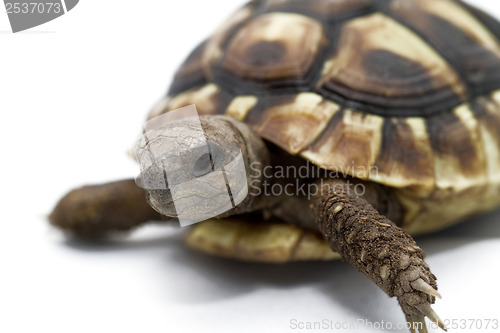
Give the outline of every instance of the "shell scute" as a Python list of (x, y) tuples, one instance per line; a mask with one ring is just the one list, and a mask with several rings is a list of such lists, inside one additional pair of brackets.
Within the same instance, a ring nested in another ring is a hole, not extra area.
[(326, 100), (318, 94), (312, 93), (303, 93), (296, 95), (292, 95), (288, 103), (282, 103), (273, 107), (267, 107), (261, 104), (260, 109), (253, 111), (261, 113), (259, 117), (254, 119), (254, 123), (250, 123), (258, 134), (262, 137), (276, 144), (282, 148), (295, 155), (313, 143), (318, 136), (322, 133), (329, 121), (340, 108), (336, 103)]
[(371, 115), (347, 109), (335, 114), (328, 126), (317, 140), (307, 149), (301, 152), (301, 156), (316, 164), (328, 169), (351, 175), (361, 179), (365, 179), (369, 177), (370, 171), (373, 167), (379, 151), (382, 132), (383, 118), (375, 115)]
[(323, 75), (318, 84), (318, 88), (326, 93), (338, 94), (359, 101), (371, 104), (375, 104), (385, 109), (396, 108), (403, 109), (402, 115), (411, 116), (413, 112), (420, 114), (424, 111), (434, 112), (441, 111), (440, 103), (444, 101), (455, 105), (464, 97), (465, 89), (454, 69), (437, 53), (427, 44), (409, 29), (383, 14), (378, 13), (363, 17), (354, 19), (346, 23), (342, 28), (337, 52), (331, 58), (327, 60), (323, 68)]
[(257, 17), (239, 31), (229, 44), (221, 66), (226, 70), (243, 79), (258, 80), (299, 79), (305, 77), (307, 72), (311, 69), (324, 38), (322, 24), (314, 19), (299, 14), (283, 13), (269, 13)]
[(433, 153), (429, 143), (428, 137), (424, 120), (420, 118), (392, 118), (386, 120), (383, 127), (381, 148), (370, 177), (374, 180), (381, 183), (388, 183), (395, 182), (399, 183), (401, 187), (416, 187), (433, 188), (434, 182)]
[(486, 165), (483, 150), (478, 133), (477, 122), (468, 105), (462, 105), (449, 112), (443, 113), (426, 119), (426, 123), (430, 144), (433, 150), (434, 156), (434, 165), (436, 181), (436, 187), (443, 189), (449, 189), (462, 190), (475, 185), (486, 184)]
[(490, 89), (492, 84), (497, 85), (500, 75), (500, 44), (493, 34), (476, 18), (456, 1), (442, 0), (426, 0), (416, 1), (394, 0), (391, 5), (391, 12), (397, 19), (406, 24), (432, 45), (446, 60), (456, 68), (466, 83), (471, 94), (483, 93)]

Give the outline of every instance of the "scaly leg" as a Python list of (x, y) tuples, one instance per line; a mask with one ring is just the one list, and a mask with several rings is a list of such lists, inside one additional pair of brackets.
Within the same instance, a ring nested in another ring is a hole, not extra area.
[(381, 214), (363, 198), (355, 194), (352, 187), (348, 183), (337, 180), (331, 180), (323, 184), (321, 193), (313, 198), (313, 207), (318, 228), (329, 242), (332, 249), (341, 254), (343, 258), (363, 273), (391, 297), (396, 296), (408, 322), (412, 325), (422, 325), (419, 332), (427, 332), (423, 318), (427, 317), (445, 330), (444, 324), (432, 309), (430, 305), (434, 303), (436, 297), (441, 297), (437, 291), (436, 278), (431, 272), (424, 260), (425, 255), (422, 250), (415, 242), (412, 237), (390, 220)]
[(59, 201), (49, 217), (51, 224), (78, 236), (101, 236), (111, 232), (122, 231), (127, 231), (150, 220), (162, 220), (161, 215), (152, 209), (146, 199), (145, 191), (136, 185), (133, 179), (92, 186), (87, 186), (71, 191)]

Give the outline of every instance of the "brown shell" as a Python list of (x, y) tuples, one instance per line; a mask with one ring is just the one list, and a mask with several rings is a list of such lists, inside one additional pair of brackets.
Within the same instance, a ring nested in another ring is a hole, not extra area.
[[(406, 219), (416, 231), (428, 231), (499, 204), (500, 180), (500, 24), (484, 13), (459, 1), (447, 0), (261, 0), (248, 3), (192, 53), (177, 73), (167, 97), (151, 112), (150, 117), (194, 103), (201, 114), (225, 114), (247, 123), (262, 137), (294, 155), (299, 155), (319, 166), (393, 187), (409, 213)], [(466, 202), (475, 195), (472, 208)], [(450, 209), (438, 209), (445, 204)]]

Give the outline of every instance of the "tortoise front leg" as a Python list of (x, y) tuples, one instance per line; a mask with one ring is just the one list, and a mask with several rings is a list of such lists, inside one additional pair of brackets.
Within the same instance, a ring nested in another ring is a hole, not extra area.
[(99, 185), (82, 187), (71, 191), (58, 202), (49, 217), (51, 224), (78, 236), (101, 236), (111, 232), (120, 231), (127, 231), (144, 223), (151, 220), (162, 220), (161, 215), (151, 208), (146, 199), (145, 191), (136, 185), (134, 180), (130, 179)]
[(427, 332), (424, 319), (426, 316), (445, 330), (444, 324), (432, 309), (430, 305), (434, 303), (436, 297), (441, 297), (437, 291), (436, 278), (431, 272), (424, 260), (425, 255), (412, 237), (390, 220), (381, 214), (363, 198), (355, 194), (352, 186), (345, 182), (337, 180), (332, 180), (322, 184), (322, 192), (313, 199), (313, 207), (318, 228), (329, 242), (332, 249), (341, 254), (343, 258), (368, 277), (391, 297), (396, 296), (409, 323), (414, 327), (414, 323), (421, 325), (420, 332)]

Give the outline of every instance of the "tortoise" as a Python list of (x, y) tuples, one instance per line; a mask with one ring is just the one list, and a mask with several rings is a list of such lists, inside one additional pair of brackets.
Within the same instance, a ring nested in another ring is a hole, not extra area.
[[(425, 333), (425, 316), (445, 330), (445, 326), (430, 306), (439, 295), (435, 277), (424, 260), (424, 253), (411, 236), (438, 231), (465, 219), (500, 206), (500, 24), (485, 13), (461, 1), (449, 0), (254, 0), (242, 7), (210, 37), (195, 49), (176, 73), (169, 91), (147, 117), (151, 120), (194, 103), (200, 114), (199, 119), (209, 150), (201, 156), (189, 143), (193, 133), (188, 120), (160, 127), (149, 141), (142, 139), (143, 148), (155, 144), (160, 154), (183, 156), (183, 174), (196, 185), (181, 192), (188, 214), (206, 213), (214, 207), (214, 194), (204, 195), (213, 184), (207, 177), (217, 169), (230, 173), (234, 167), (234, 156), (226, 153), (229, 146), (238, 148), (246, 171), (241, 179), (226, 180), (226, 185), (247, 180), (248, 192), (239, 203), (194, 226), (188, 237), (188, 244), (209, 253), (244, 260), (272, 262), (343, 259), (363, 273), (391, 297), (396, 297), (409, 323), (424, 324), (417, 330)], [(178, 216), (165, 170), (143, 172), (144, 178), (164, 180), (165, 188), (142, 188), (132, 179), (73, 190), (58, 203), (50, 216), (51, 223), (75, 235), (93, 237), (129, 230), (148, 221)], [(303, 167), (309, 174), (279, 176), (275, 170), (296, 170)], [(288, 187), (290, 192), (268, 193), (269, 186)], [(146, 157), (137, 154), (140, 163)]]

